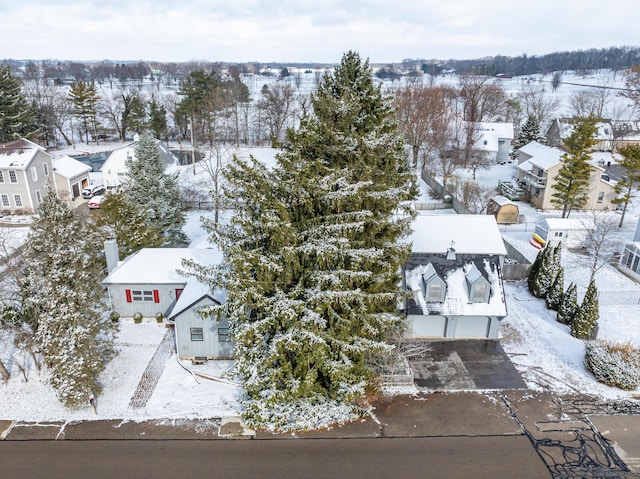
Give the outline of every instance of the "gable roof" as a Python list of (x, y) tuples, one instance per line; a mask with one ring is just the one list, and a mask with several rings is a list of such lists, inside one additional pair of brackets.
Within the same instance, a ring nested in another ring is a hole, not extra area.
[(219, 304), (224, 304), (227, 298), (226, 291), (221, 289), (217, 288), (212, 292), (209, 286), (200, 282), (194, 277), (189, 277), (185, 286), (176, 303), (167, 317), (171, 320), (186, 310), (192, 307), (203, 299), (208, 298)]
[(26, 169), (31, 162), (40, 151), (47, 154), (46, 149), (35, 143), (23, 138), (1, 144), (0, 147), (0, 168), (10, 168), (20, 170)]
[(408, 240), (412, 245), (412, 253), (438, 253), (444, 255), (454, 241), (453, 247), (457, 254), (467, 254), (506, 255), (507, 253), (494, 216), (490, 215), (418, 215), (415, 219), (412, 226), (413, 231)]
[(177, 272), (183, 269), (182, 259), (192, 259), (200, 264), (209, 265), (219, 264), (222, 259), (222, 255), (218, 249), (169, 248), (144, 248), (118, 264), (114, 270), (103, 280), (103, 284), (187, 284), (187, 276), (182, 275)]
[[(116, 172), (123, 172), (127, 171), (126, 162), (135, 158), (135, 150), (138, 145), (139, 141), (134, 141), (126, 145), (112, 151), (99, 171), (106, 172), (110, 170)], [(159, 140), (155, 140), (160, 152), (160, 159), (165, 169), (167, 167), (175, 161), (175, 157), (169, 151)]]
[(519, 165), (518, 168), (526, 171), (530, 171), (530, 165), (536, 166), (545, 170), (559, 163), (564, 152), (558, 148), (552, 147), (533, 141), (518, 150), (531, 157), (529, 159)]
[(89, 173), (92, 169), (91, 167), (67, 155), (66, 155), (53, 159), (53, 168), (56, 173), (66, 178), (72, 178)]

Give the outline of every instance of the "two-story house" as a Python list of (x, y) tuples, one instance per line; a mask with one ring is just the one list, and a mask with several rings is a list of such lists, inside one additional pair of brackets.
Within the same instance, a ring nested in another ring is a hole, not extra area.
[(404, 285), (411, 295), (404, 306), (408, 322), (407, 336), (413, 338), (466, 338), (497, 339), (499, 320), (507, 316), (507, 311), (501, 274), (501, 269), (507, 253), (494, 217), (489, 215), (419, 215), (414, 222), (412, 235), (408, 238), (412, 245), (412, 253), (404, 268)]
[[(555, 179), (562, 166), (562, 156), (564, 152), (558, 148), (543, 145), (537, 142), (532, 142), (519, 149), (517, 171), (517, 181), (526, 194), (526, 199), (535, 207), (541, 209), (554, 209), (558, 207), (550, 202), (554, 191)], [(612, 208), (611, 200), (615, 199), (614, 184), (595, 159), (590, 164), (591, 173), (587, 193), (587, 202), (583, 208), (587, 210), (603, 210)]]
[[(595, 143), (594, 150), (601, 151), (616, 152), (621, 147), (632, 144), (640, 144), (640, 121), (628, 120), (621, 120), (603, 119), (596, 123)], [(558, 147), (562, 147), (565, 141), (571, 133), (573, 128), (572, 118), (558, 118), (553, 120), (548, 129), (546, 135), (550, 146)]]
[(53, 165), (52, 156), (42, 147), (26, 139), (19, 139), (0, 145), (0, 211), (12, 214), (33, 214), (50, 188), (54, 190)]

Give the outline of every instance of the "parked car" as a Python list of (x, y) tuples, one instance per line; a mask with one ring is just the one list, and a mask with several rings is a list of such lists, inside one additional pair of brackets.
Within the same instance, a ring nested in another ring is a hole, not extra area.
[(102, 195), (97, 195), (92, 198), (88, 203), (88, 204), (89, 209), (97, 209), (101, 208), (102, 205), (106, 199), (106, 197)]
[(105, 193), (105, 189), (104, 185), (94, 185), (84, 188), (82, 191), (82, 195), (84, 199), (89, 199), (94, 197), (98, 195), (101, 195)]

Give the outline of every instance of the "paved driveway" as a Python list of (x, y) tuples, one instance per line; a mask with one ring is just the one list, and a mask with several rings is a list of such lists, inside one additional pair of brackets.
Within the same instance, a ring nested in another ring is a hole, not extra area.
[(526, 389), (526, 385), (497, 340), (451, 340), (447, 341), (431, 340), (415, 340), (423, 347), (419, 355), (408, 359), (414, 373), (416, 386), (422, 390), (469, 390)]

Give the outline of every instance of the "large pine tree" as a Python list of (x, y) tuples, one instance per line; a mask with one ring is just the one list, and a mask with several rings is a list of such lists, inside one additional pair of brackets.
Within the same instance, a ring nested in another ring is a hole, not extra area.
[(229, 227), (213, 232), (227, 254), (228, 313), (236, 348), (237, 368), (249, 398), (245, 405), (247, 418), (254, 424), (290, 427), (318, 423), (329, 408), (349, 406), (351, 400), (363, 395), (374, 376), (367, 366), (367, 356), (389, 349), (386, 339), (403, 323), (396, 310), (401, 294), (399, 272), (411, 249), (400, 241), (409, 233), (411, 214), (402, 214), (403, 202), (416, 195), (416, 186), (397, 127), (391, 101), (374, 84), (368, 64), (357, 53), (347, 52), (333, 75), (325, 76), (312, 100), (315, 115), (305, 118), (297, 132), (290, 132), (276, 169), (271, 173), (255, 161), (237, 161), (226, 176), (231, 185), (228, 194), (242, 204)]
[(554, 178), (556, 182), (553, 186), (554, 191), (552, 195), (551, 203), (562, 209), (562, 218), (568, 217), (573, 209), (580, 209), (586, 204), (588, 197), (589, 180), (592, 168), (588, 162), (596, 142), (595, 138), (597, 118), (592, 116), (574, 121), (572, 132), (564, 142), (566, 153), (562, 155), (562, 165), (558, 173)]
[(578, 311), (579, 307), (577, 300), (577, 288), (575, 283), (571, 283), (564, 294), (562, 295), (562, 299), (557, 311), (557, 321), (564, 324), (571, 325)]
[(0, 143), (7, 142), (21, 137), (25, 137), (31, 139), (36, 139), (38, 135), (38, 130), (36, 122), (35, 114), (22, 93), (20, 80), (12, 75), (9, 67), (0, 65)]
[(27, 239), (23, 256), (25, 269), (24, 281), (26, 309), (32, 311), (35, 319), (36, 339), (51, 374), (51, 382), (63, 402), (70, 406), (87, 405), (91, 394), (99, 395), (101, 388), (98, 378), (113, 351), (110, 333), (112, 326), (105, 314), (104, 294), (100, 283), (106, 272), (104, 256), (101, 247), (101, 238), (92, 225), (82, 220), (61, 200), (50, 192), (38, 208), (36, 220)]
[(155, 140), (148, 134), (142, 134), (135, 150), (135, 158), (128, 163), (128, 178), (125, 187), (125, 195), (129, 201), (142, 203), (149, 212), (149, 217), (153, 226), (162, 232), (164, 239), (164, 246), (170, 247), (179, 246), (186, 243), (187, 239), (182, 230), (185, 220), (183, 197), (176, 180), (169, 175), (165, 174), (160, 155), (160, 150)]
[(622, 228), (628, 205), (640, 189), (640, 145), (628, 145), (618, 151), (622, 155), (622, 159), (619, 164), (624, 170), (624, 174), (620, 180), (614, 185), (614, 190), (617, 196), (612, 203), (623, 207), (619, 225)]

